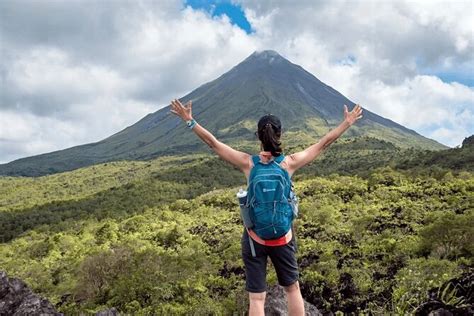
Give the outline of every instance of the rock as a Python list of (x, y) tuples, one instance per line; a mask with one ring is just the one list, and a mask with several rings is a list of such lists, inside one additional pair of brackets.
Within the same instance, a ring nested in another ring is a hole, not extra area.
[[(265, 316), (284, 316), (288, 315), (287, 303), (286, 294), (283, 288), (278, 285), (274, 285), (268, 289), (266, 296), (265, 305)], [(323, 315), (315, 306), (305, 301), (305, 314), (313, 316)]]
[(61, 313), (57, 312), (53, 306), (49, 301), (38, 296), (31, 291), (24, 282), (16, 278), (8, 278), (6, 272), (0, 270), (0, 315), (64, 315)]
[(428, 316), (453, 316), (453, 313), (443, 308), (441, 308), (436, 310), (435, 310), (429, 313)]
[(119, 315), (119, 314), (115, 307), (114, 307), (101, 311), (98, 312), (94, 315), (97, 316), (115, 316)]

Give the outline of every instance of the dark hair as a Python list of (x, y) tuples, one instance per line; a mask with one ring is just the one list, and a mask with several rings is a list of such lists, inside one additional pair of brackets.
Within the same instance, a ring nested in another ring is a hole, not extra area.
[(281, 142), (280, 143), (281, 131), (281, 123), (279, 119), (274, 115), (268, 114), (261, 118), (258, 123), (258, 130), (257, 132), (259, 140), (262, 142), (264, 151), (268, 151), (271, 152), (272, 156), (277, 157), (282, 153)]

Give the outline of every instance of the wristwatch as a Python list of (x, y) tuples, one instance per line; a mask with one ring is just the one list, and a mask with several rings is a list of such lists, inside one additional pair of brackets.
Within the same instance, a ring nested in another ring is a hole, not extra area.
[(187, 126), (192, 129), (196, 123), (197, 122), (193, 119), (189, 120), (187, 120), (186, 123)]

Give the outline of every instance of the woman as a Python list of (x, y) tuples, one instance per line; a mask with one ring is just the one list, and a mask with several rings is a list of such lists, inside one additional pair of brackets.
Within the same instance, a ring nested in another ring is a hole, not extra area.
[[(289, 315), (304, 315), (304, 305), (298, 281), (298, 269), (295, 255), (296, 247), (294, 235), (289, 244), (282, 246), (266, 246), (255, 243), (256, 257), (250, 254), (247, 231), (245, 229), (242, 238), (242, 255), (245, 266), (246, 278), (246, 289), (249, 293), (250, 306), (249, 311), (249, 316), (264, 315), (264, 306), (266, 291), (266, 270), (267, 256), (270, 256), (276, 271), (279, 282), (285, 289), (287, 295)], [(184, 106), (176, 99), (171, 102), (171, 112), (186, 121), (187, 125), (213, 150), (224, 160), (236, 166), (249, 178), (250, 171), (253, 165), (251, 155), (234, 149), (218, 140), (208, 131), (197, 123), (192, 117), (192, 100)], [(311, 162), (325, 149), (338, 138), (353, 124), (362, 117), (362, 108), (357, 104), (350, 113), (344, 104), (344, 119), (339, 126), (329, 132), (316, 143), (301, 151), (285, 157), (280, 165), (288, 172), (290, 177), (300, 168)], [(257, 134), (261, 144), (260, 160), (266, 162), (282, 154), (280, 139), (281, 135), (281, 122), (275, 115), (264, 115), (259, 121)]]

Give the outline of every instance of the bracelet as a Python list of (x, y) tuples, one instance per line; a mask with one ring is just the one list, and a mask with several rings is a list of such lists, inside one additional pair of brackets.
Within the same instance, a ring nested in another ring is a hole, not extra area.
[(191, 129), (194, 128), (197, 123), (194, 119), (192, 119), (187, 121), (186, 122), (187, 126)]

